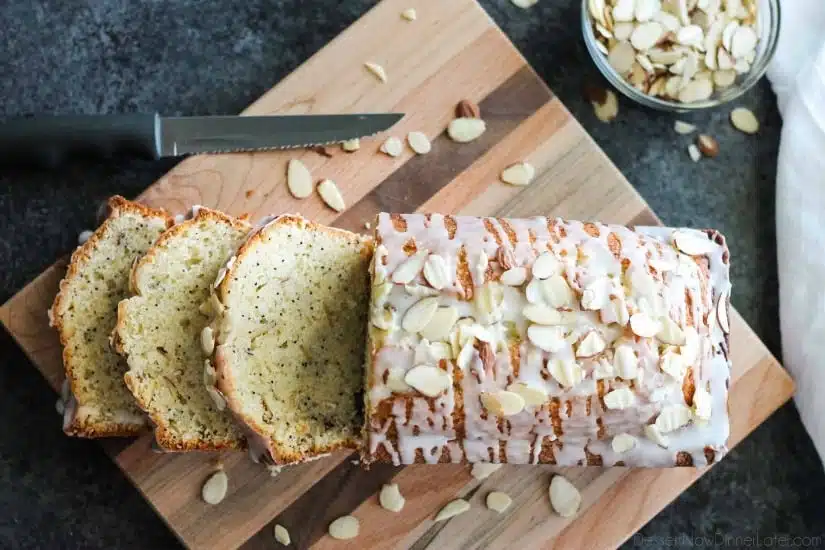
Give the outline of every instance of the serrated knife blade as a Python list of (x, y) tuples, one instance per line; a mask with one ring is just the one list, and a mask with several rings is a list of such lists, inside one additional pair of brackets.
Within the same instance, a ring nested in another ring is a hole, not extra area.
[(47, 116), (15, 119), (0, 123), (0, 163), (31, 164), (50, 167), (77, 156), (108, 157), (118, 154), (129, 154), (151, 158), (211, 153), (249, 152), (323, 145), (373, 135), (389, 128), (404, 116), (399, 113), (362, 114), (162, 117), (157, 114), (148, 114)]

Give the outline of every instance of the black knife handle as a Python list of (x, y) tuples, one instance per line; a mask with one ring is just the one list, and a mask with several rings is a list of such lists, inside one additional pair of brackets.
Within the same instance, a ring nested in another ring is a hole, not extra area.
[(128, 155), (155, 159), (160, 157), (159, 115), (155, 114), (120, 114), (116, 115), (95, 115), (41, 116), (11, 119), (0, 124), (0, 164), (24, 164), (50, 168), (55, 167), (68, 159), (81, 156), (102, 159), (118, 155)]

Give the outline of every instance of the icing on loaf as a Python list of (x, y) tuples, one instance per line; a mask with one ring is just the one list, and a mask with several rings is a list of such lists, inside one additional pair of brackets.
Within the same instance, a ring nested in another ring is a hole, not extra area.
[(550, 463), (559, 465), (696, 466), (715, 462), (725, 453), (729, 429), (726, 397), (730, 376), (728, 345), (729, 255), (723, 236), (717, 232), (652, 227), (637, 228), (545, 218), (505, 219), (381, 213), (376, 222), (365, 391), (364, 462), (381, 461), (397, 464), (452, 462)]

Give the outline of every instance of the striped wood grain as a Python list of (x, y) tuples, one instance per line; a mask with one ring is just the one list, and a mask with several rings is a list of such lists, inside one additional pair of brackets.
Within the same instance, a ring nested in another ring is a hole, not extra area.
[[(192, 204), (202, 204), (236, 214), (298, 212), (317, 221), (359, 231), (380, 210), (413, 211), (512, 216), (553, 215), (618, 223), (655, 224), (657, 218), (473, 0), (420, 3), (415, 23), (404, 22), (398, 14), (415, 2), (385, 0), (244, 112), (248, 114), (394, 111), (408, 114), (390, 133), (400, 137), (413, 130), (424, 131), (433, 141), (432, 153), (420, 157), (407, 150), (397, 159), (376, 153), (381, 138), (362, 141), (362, 150), (350, 155), (336, 150), (330, 159), (311, 151), (203, 156), (185, 160), (139, 197), (143, 202), (182, 213)], [(149, 437), (103, 443), (108, 452), (184, 543), (193, 548), (273, 548), (272, 524), (277, 521), (289, 527), (297, 547), (343, 547), (324, 534), (330, 519), (351, 511), (362, 520), (359, 548), (417, 548), (520, 547), (601, 548), (619, 545), (702, 473), (696, 470), (568, 469), (566, 473), (582, 491), (585, 505), (577, 517), (566, 521), (550, 513), (546, 490), (551, 467), (506, 466), (482, 484), (469, 477), (468, 468), (454, 465), (401, 467), (377, 466), (364, 473), (346, 452), (286, 470), (274, 479), (238, 453), (166, 455), (151, 452)], [(793, 386), (785, 373), (738, 315), (733, 316), (734, 375), (731, 389), (732, 443), (738, 442), (790, 396)], [(0, 318), (55, 389), (63, 381), (57, 337), (47, 326), (46, 312), (65, 268), (64, 260), (47, 270), (0, 309)], [(315, 176), (335, 179), (350, 207), (342, 215), (332, 212), (315, 196), (298, 202), (285, 191), (285, 164), (289, 158), (301, 158)], [(478, 101), (489, 129), (477, 142), (456, 145), (441, 134), (461, 99)], [(230, 479), (230, 492), (222, 504), (212, 508), (199, 500), (200, 485), (218, 460), (222, 461)], [(508, 187), (496, 181), (503, 166), (527, 158), (537, 169), (535, 181), (527, 188)], [(401, 515), (381, 510), (374, 495), (390, 479), (399, 484), (408, 503)], [(460, 494), (474, 502), (471, 512), (435, 526), (430, 519), (440, 506)], [(492, 488), (506, 490), (515, 499), (511, 510), (500, 516), (486, 510), (481, 503)], [(381, 84), (361, 67), (369, 59), (385, 66), (390, 82)]]

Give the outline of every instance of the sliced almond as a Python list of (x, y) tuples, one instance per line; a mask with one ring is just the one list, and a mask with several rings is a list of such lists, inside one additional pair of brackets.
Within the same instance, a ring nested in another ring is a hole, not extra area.
[(716, 249), (716, 244), (708, 238), (706, 234), (698, 231), (690, 230), (678, 230), (673, 233), (672, 238), (674, 245), (683, 253), (692, 256), (706, 255)]
[(612, 16), (615, 22), (632, 22), (634, 19), (635, 4), (634, 0), (618, 0), (613, 3)]
[(540, 304), (544, 302), (544, 296), (542, 288), (542, 281), (538, 279), (533, 278), (527, 285), (525, 288), (525, 297), (530, 304)]
[(502, 273), (500, 279), (501, 283), (508, 286), (521, 286), (527, 280), (527, 269), (524, 267), (514, 267)]
[(392, 157), (397, 157), (401, 154), (403, 150), (403, 146), (401, 140), (396, 137), (390, 136), (384, 142), (380, 147), (380, 151)]
[(344, 151), (348, 152), (352, 152), (357, 151), (360, 147), (360, 138), (354, 138), (349, 140), (342, 142), (341, 146)]
[(547, 402), (548, 398), (548, 394), (544, 389), (529, 385), (523, 382), (517, 382), (507, 386), (507, 391), (515, 393), (521, 396), (525, 402), (525, 406), (540, 406)]
[(712, 401), (710, 393), (703, 386), (697, 386), (694, 392), (693, 399), (693, 411), (696, 417), (705, 421), (710, 419), (712, 412)]
[(449, 124), (447, 130), (448, 136), (454, 141), (461, 143), (465, 143), (470, 142), (480, 137), (486, 131), (486, 124), (481, 118), (470, 118), (464, 117), (452, 120)]
[(406, 373), (402, 367), (389, 367), (386, 385), (390, 391), (398, 393), (405, 393), (407, 392), (412, 388), (404, 381)]
[(603, 122), (609, 122), (615, 119), (618, 114), (618, 100), (615, 94), (610, 90), (606, 90), (605, 99), (604, 103), (590, 102), (593, 106), (596, 117)]
[(643, 312), (639, 312), (630, 316), (629, 320), (631, 329), (636, 336), (645, 337), (653, 337), (660, 331), (660, 323)]
[(592, 281), (585, 285), (582, 292), (581, 305), (582, 309), (595, 311), (603, 308), (606, 304), (609, 298), (610, 290), (610, 280), (604, 277)]
[(665, 31), (661, 24), (655, 21), (649, 21), (641, 24), (637, 26), (631, 35), (630, 41), (632, 46), (639, 51), (644, 51), (648, 50), (657, 44)]
[(466, 512), (470, 509), (470, 505), (465, 499), (456, 499), (443, 506), (434, 519), (434, 521), (443, 521)]
[(680, 382), (682, 381), (687, 371), (687, 367), (682, 356), (672, 351), (667, 351), (660, 357), (659, 366), (661, 370), (676, 380)]
[(286, 528), (279, 524), (274, 525), (274, 539), (282, 545), (287, 546), (291, 544), (291, 540), (290, 535)]
[(613, 30), (613, 36), (619, 43), (628, 41), (635, 27), (634, 23), (626, 22), (619, 22), (615, 24)]
[(351, 515), (347, 515), (338, 518), (331, 523), (328, 528), (328, 534), (333, 538), (339, 540), (347, 540), (352, 539), (358, 536), (360, 529), (360, 523), (358, 519)]
[(564, 387), (574, 387), (582, 381), (584, 376), (584, 372), (580, 365), (573, 361), (568, 361), (557, 359), (550, 359), (547, 364), (548, 371), (555, 380)]
[(638, 373), (638, 359), (631, 345), (622, 344), (616, 347), (614, 353), (613, 367), (618, 376), (625, 380), (631, 380), (636, 378)]
[(496, 392), (482, 392), (480, 395), (480, 400), (485, 409), (497, 416), (511, 416), (517, 414), (523, 410), (525, 405), (524, 399), (518, 394), (508, 391), (498, 391)]
[(563, 313), (557, 310), (541, 304), (532, 304), (525, 306), (522, 312), (525, 318), (534, 323), (542, 325), (557, 325), (566, 324), (567, 318)]
[(385, 69), (380, 65), (376, 63), (372, 62), (364, 62), (364, 67), (379, 80), (383, 83), (386, 83), (388, 79)]
[(225, 497), (228, 491), (228, 477), (225, 471), (221, 469), (215, 472), (207, 479), (202, 488), (201, 497), (207, 504), (216, 505), (220, 503)]
[(688, 147), (688, 153), (690, 158), (693, 162), (697, 162), (702, 158), (701, 152), (698, 147), (694, 144), (690, 144)]
[(717, 51), (717, 63), (716, 65), (719, 70), (733, 70), (735, 65), (735, 61), (725, 49), (719, 48)]
[(634, 436), (624, 433), (615, 435), (611, 442), (612, 450), (618, 454), (622, 454), (634, 448), (637, 444), (637, 440)]
[(420, 365), (408, 370), (404, 378), (404, 382), (409, 386), (426, 396), (431, 397), (436, 397), (448, 389), (452, 383), (452, 379), (448, 373), (441, 369), (430, 365)]
[(412, 333), (416, 333), (422, 330), (432, 319), (438, 309), (438, 297), (428, 297), (420, 300), (410, 307), (405, 314), (402, 321), (402, 328), (406, 331)]
[(471, 476), (475, 479), (480, 481), (485, 479), (493, 473), (501, 468), (503, 464), (485, 463), (476, 463), (472, 465), (471, 472)]
[(394, 271), (391, 278), (393, 282), (400, 284), (407, 284), (414, 280), (423, 268), (429, 255), (428, 250), (420, 250), (402, 262)]
[(444, 306), (438, 308), (428, 323), (420, 332), (422, 337), (431, 342), (439, 342), (447, 339), (459, 316), (458, 310), (452, 306)]
[(535, 346), (545, 351), (557, 352), (565, 348), (568, 344), (565, 338), (566, 334), (564, 329), (559, 326), (546, 326), (535, 324), (528, 327), (527, 333), (528, 339)]
[(636, 52), (633, 47), (629, 42), (619, 42), (611, 49), (608, 55), (608, 62), (618, 74), (625, 75), (630, 71), (636, 58)]
[(563, 476), (556, 474), (552, 479), (549, 488), (549, 495), (551, 504), (554, 511), (562, 517), (570, 517), (574, 516), (581, 506), (582, 498), (580, 492)]
[(343, 212), (346, 208), (344, 200), (336, 184), (331, 179), (323, 179), (318, 185), (317, 189), (319, 194), (326, 205), (338, 212)]
[(505, 183), (517, 186), (526, 186), (532, 181), (535, 171), (532, 165), (526, 162), (520, 162), (510, 166), (503, 171), (500, 176), (501, 180)]
[(428, 137), (422, 132), (418, 131), (408, 132), (407, 141), (410, 147), (416, 154), (423, 155), (429, 153), (431, 150), (431, 143)]
[(679, 29), (676, 34), (676, 39), (679, 44), (691, 47), (698, 47), (702, 45), (704, 41), (704, 31), (699, 25), (688, 25)]
[(416, 9), (412, 8), (408, 8), (401, 12), (401, 17), (406, 20), (409, 21), (415, 21), (417, 17)]
[(698, 80), (693, 80), (684, 85), (678, 94), (679, 101), (683, 103), (693, 103), (707, 100), (713, 94), (713, 86), (712, 82), (706, 79), (696, 79)]
[(447, 264), (443, 257), (437, 254), (429, 254), (423, 267), (423, 274), (428, 283), (435, 289), (440, 290), (444, 288), (452, 283), (451, 278)]
[(737, 74), (735, 70), (716, 70), (713, 74), (713, 81), (716, 87), (722, 89), (727, 88), (734, 84)]
[(674, 124), (674, 129), (676, 133), (682, 135), (686, 135), (692, 133), (696, 130), (696, 126), (692, 124), (678, 120)]
[(606, 343), (597, 330), (591, 330), (579, 343), (576, 349), (576, 357), (583, 358), (591, 357), (600, 353), (606, 348)]
[(379, 504), (386, 510), (397, 513), (401, 511), (405, 504), (405, 499), (401, 494), (397, 483), (383, 485), (379, 495)]
[(605, 394), (603, 398), (605, 406), (609, 409), (615, 409), (622, 410), (633, 406), (636, 402), (635, 394), (628, 388), (619, 388)]
[(553, 308), (570, 307), (575, 303), (575, 296), (563, 275), (553, 275), (546, 279), (542, 280), (538, 283), (541, 289), (545, 301)]
[(538, 2), (538, 0), (511, 0), (512, 3), (517, 7), (524, 9), (530, 8)]
[(717, 141), (711, 136), (704, 134), (700, 134), (697, 138), (697, 147), (704, 156), (712, 158), (717, 156), (719, 153), (719, 146)]
[(737, 129), (747, 134), (754, 134), (758, 132), (759, 128), (759, 123), (753, 112), (746, 108), (742, 107), (737, 107), (731, 112), (730, 119), (733, 126)]
[(676, 430), (688, 424), (692, 415), (691, 410), (686, 406), (682, 404), (675, 404), (666, 406), (662, 409), (655, 422), (656, 427), (660, 433), (668, 433)]
[(681, 26), (679, 19), (674, 15), (664, 10), (660, 10), (653, 16), (653, 20), (659, 22), (667, 32), (676, 32)]
[(636, 21), (643, 22), (651, 20), (661, 9), (661, 0), (636, 0), (634, 13)]
[(201, 332), (200, 337), (202, 350), (207, 356), (211, 356), (214, 350), (215, 346), (215, 340), (212, 328), (206, 325)]
[(545, 279), (558, 272), (562, 268), (561, 263), (550, 251), (544, 252), (537, 257), (532, 266), (532, 276), (537, 279)]
[(732, 52), (732, 45), (733, 37), (739, 28), (739, 22), (735, 20), (731, 20), (724, 28), (722, 34), (722, 44), (724, 48), (728, 52)]
[(669, 438), (662, 434), (659, 430), (656, 425), (651, 424), (644, 427), (644, 432), (646, 437), (661, 447), (668, 448), (670, 443)]
[(495, 491), (488, 493), (486, 500), (487, 508), (496, 512), (501, 513), (506, 511), (512, 503), (512, 500), (506, 493)]
[(681, 346), (685, 344), (685, 333), (679, 325), (668, 316), (665, 316), (660, 319), (660, 325), (661, 327), (656, 336), (659, 340), (666, 344)]
[(287, 186), (291, 194), (296, 198), (302, 199), (311, 196), (313, 189), (313, 181), (309, 170), (300, 160), (292, 159), (288, 162), (287, 171)]

